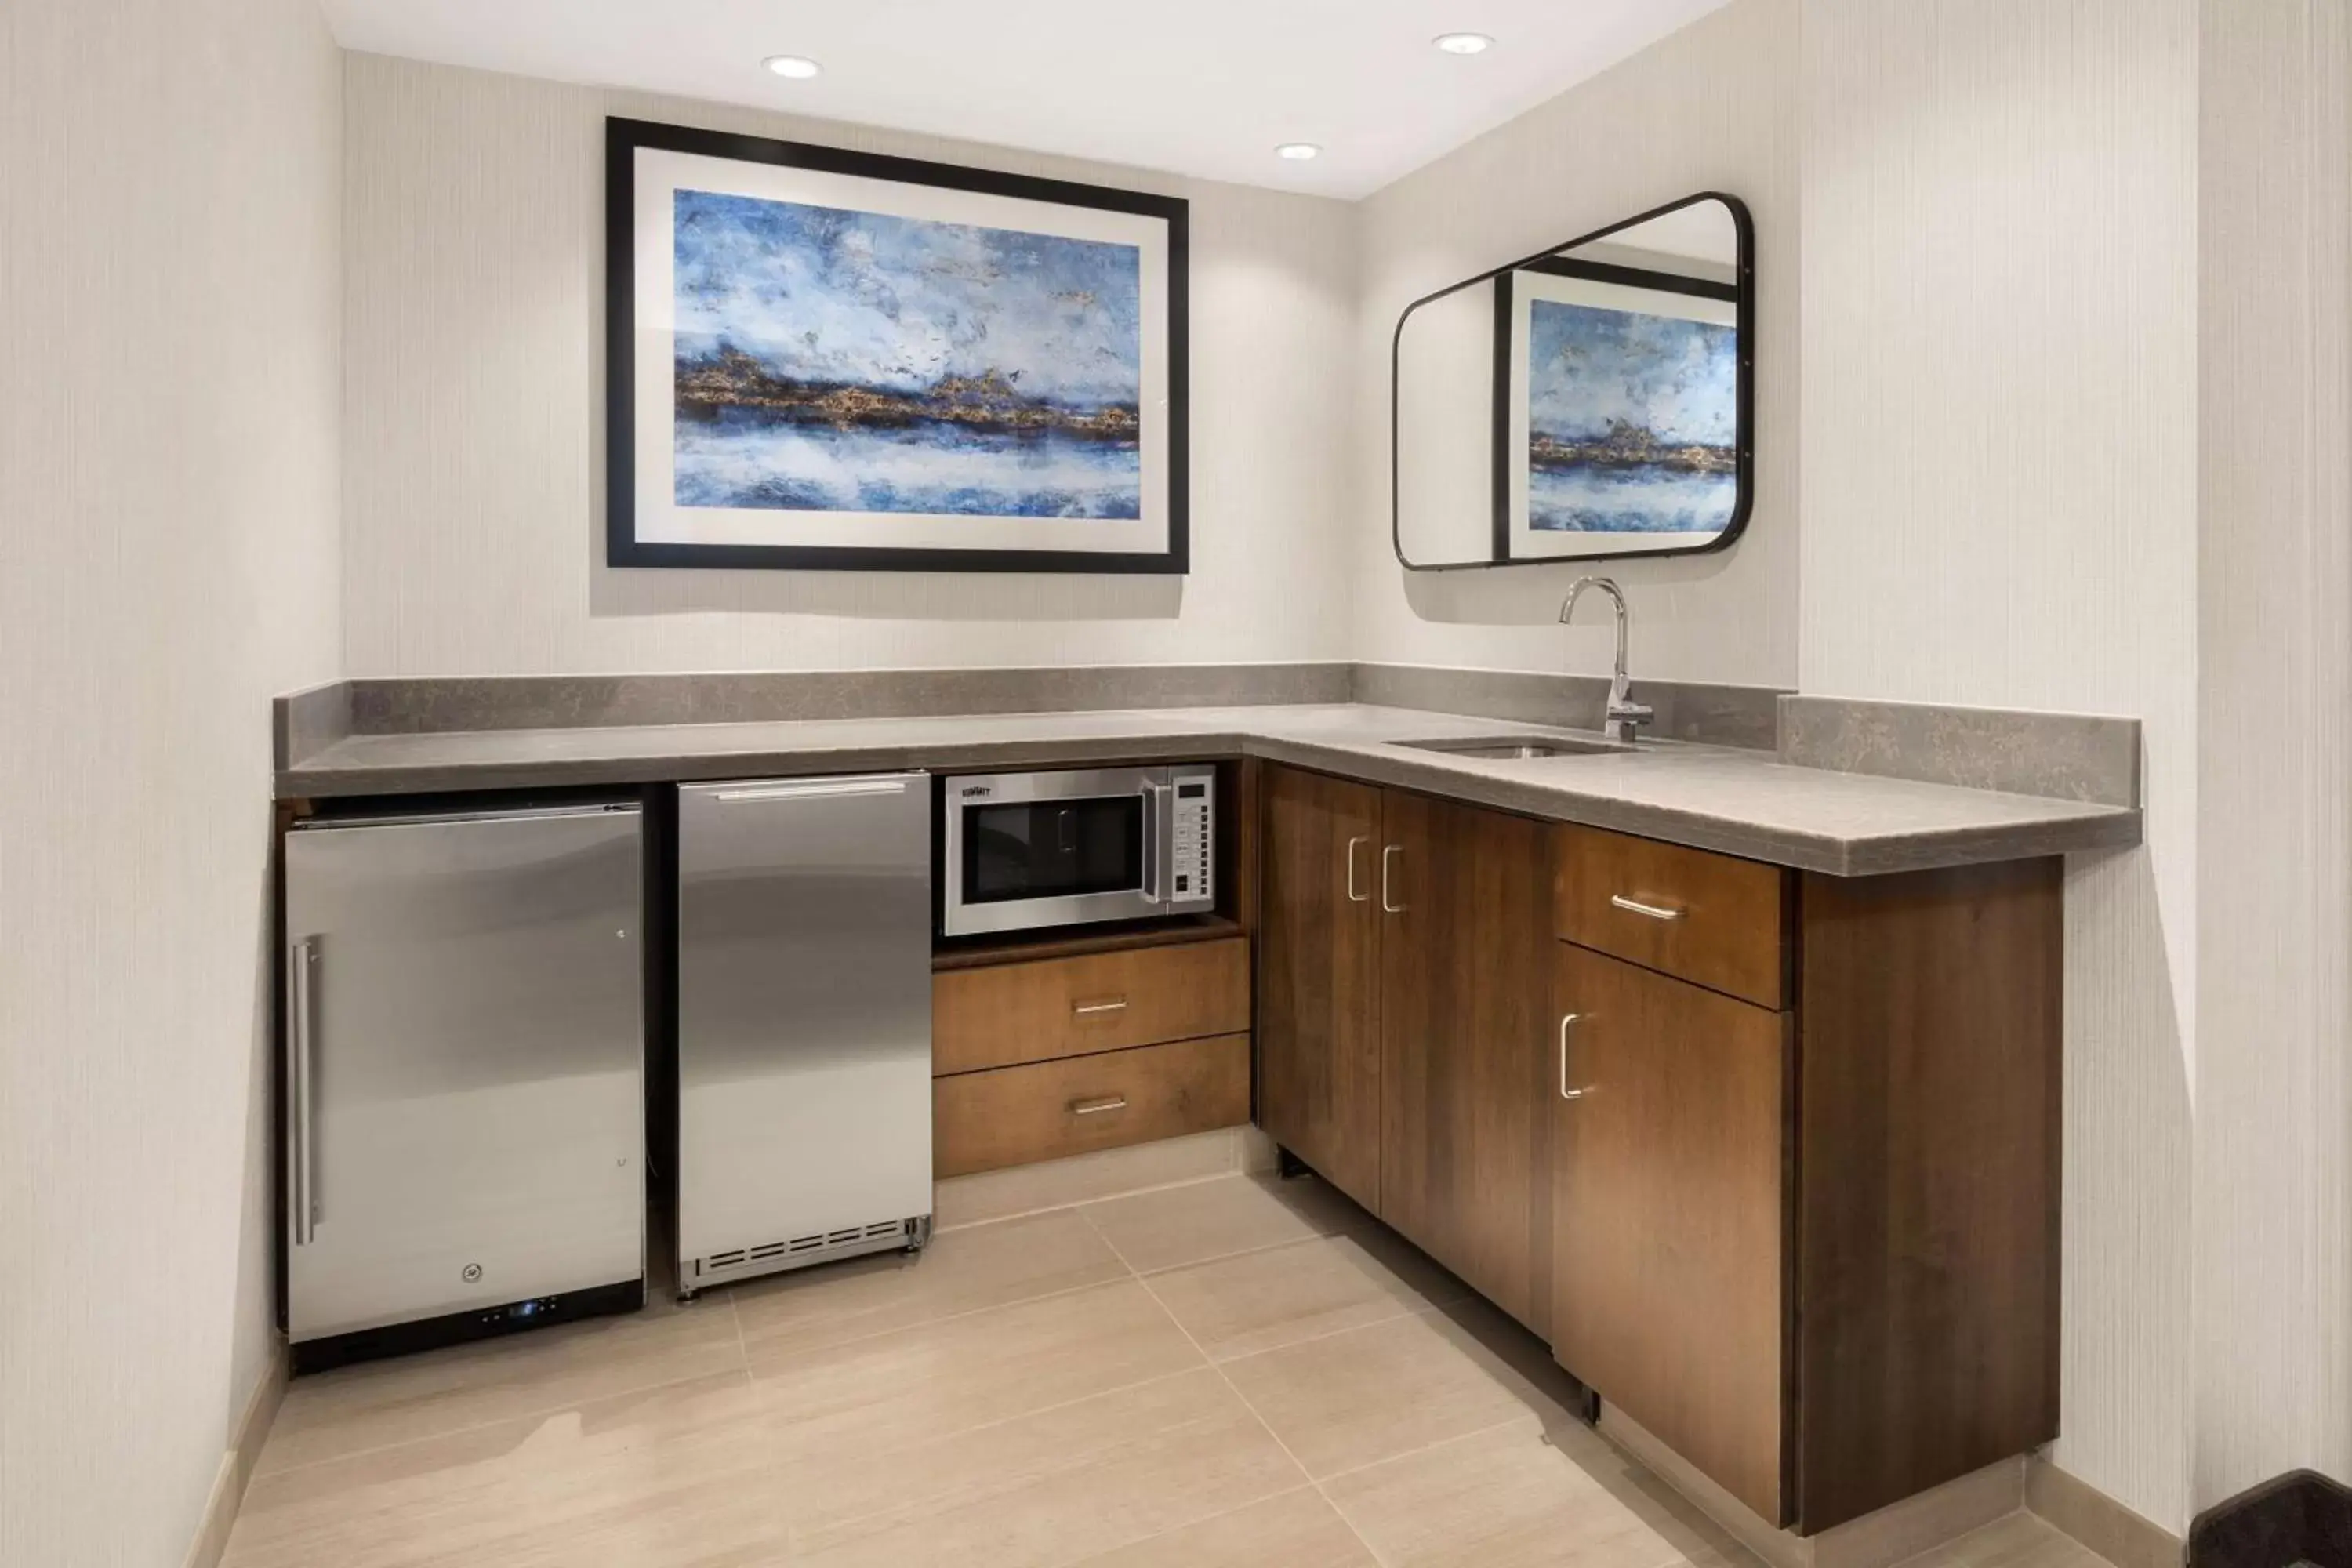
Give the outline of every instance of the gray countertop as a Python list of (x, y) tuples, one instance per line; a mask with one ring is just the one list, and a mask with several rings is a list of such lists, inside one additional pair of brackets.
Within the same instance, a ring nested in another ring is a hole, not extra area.
[(912, 768), (940, 772), (1080, 763), (1116, 759), (1254, 756), (1560, 821), (1580, 823), (1832, 875), (1869, 875), (2137, 845), (2143, 830), (2139, 809), (1786, 765), (1765, 752), (1670, 742), (1645, 743), (1633, 752), (1502, 762), (1402, 749), (1395, 742), (1549, 732), (1537, 725), (1360, 704), (1337, 704), (351, 735), (293, 760), (276, 778), (280, 798), (630, 784)]

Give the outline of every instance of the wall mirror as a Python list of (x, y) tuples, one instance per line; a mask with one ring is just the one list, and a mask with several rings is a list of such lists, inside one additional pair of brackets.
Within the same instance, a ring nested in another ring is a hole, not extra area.
[(1418, 300), (1401, 315), (1392, 343), (1391, 449), (1394, 548), (1405, 568), (1433, 570), (1696, 552), (1727, 547), (1746, 525), (1752, 500), (1753, 232), (1748, 212), (1735, 197), (1705, 192)]

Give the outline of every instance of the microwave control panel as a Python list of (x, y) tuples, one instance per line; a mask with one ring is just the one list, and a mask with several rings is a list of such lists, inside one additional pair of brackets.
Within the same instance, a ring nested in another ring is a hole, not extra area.
[(1209, 907), (1214, 903), (1213, 868), (1215, 858), (1214, 808), (1215, 779), (1213, 769), (1175, 769), (1171, 780), (1173, 805), (1171, 841), (1172, 876), (1167, 885), (1174, 907)]

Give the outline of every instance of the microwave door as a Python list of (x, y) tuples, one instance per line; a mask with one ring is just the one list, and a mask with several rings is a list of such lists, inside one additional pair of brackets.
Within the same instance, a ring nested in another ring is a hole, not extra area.
[(950, 901), (945, 912), (950, 935), (1137, 918), (1159, 911), (1150, 895), (1157, 825), (1146, 793), (1131, 789), (1097, 795), (1062, 794), (1044, 798), (1007, 798), (1003, 795), (952, 803)]

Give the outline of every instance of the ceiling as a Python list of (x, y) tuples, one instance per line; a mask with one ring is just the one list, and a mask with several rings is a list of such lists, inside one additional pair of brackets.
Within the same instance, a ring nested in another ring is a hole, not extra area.
[[(1724, 0), (321, 0), (343, 47), (562, 80), (638, 89), (1348, 198), (1366, 195), (1713, 10)], [(825, 68), (814, 80), (784, 81), (761, 67), (773, 54), (804, 55)], [(1497, 43), (1474, 58), (1444, 54), (1431, 39), (1452, 30), (1488, 33)], [(1307, 163), (1276, 158), (1277, 143), (1318, 142), (1324, 154)]]

